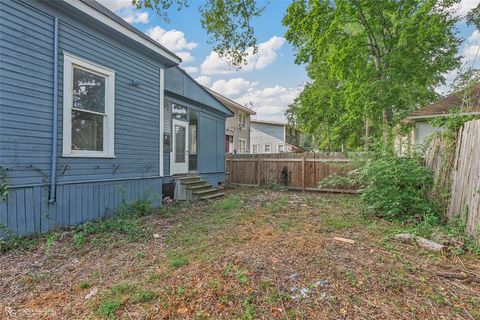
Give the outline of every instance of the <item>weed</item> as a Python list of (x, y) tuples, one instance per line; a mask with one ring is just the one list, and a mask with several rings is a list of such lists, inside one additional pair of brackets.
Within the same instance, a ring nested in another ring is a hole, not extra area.
[(249, 281), (248, 277), (246, 273), (247, 273), (246, 271), (239, 268), (237, 268), (236, 273), (236, 278), (240, 283), (245, 284)]
[(47, 252), (51, 249), (55, 242), (59, 239), (59, 235), (54, 233), (47, 235), (46, 246), (46, 250)]
[(255, 317), (255, 310), (250, 300), (252, 299), (245, 299), (242, 304), (243, 309), (243, 313), (241, 317), (242, 320), (253, 320)]
[(167, 254), (168, 262), (170, 267), (174, 268), (178, 268), (187, 265), (189, 262), (187, 257), (184, 253), (176, 251), (168, 251)]
[(101, 302), (97, 309), (97, 314), (102, 317), (110, 319), (112, 319), (116, 318), (116, 313), (118, 309), (122, 306), (122, 302), (120, 299), (116, 298), (109, 298)]
[(227, 210), (227, 211), (231, 210), (236, 209), (240, 206), (241, 202), (241, 199), (237, 196), (228, 196), (228, 197), (220, 201), (219, 201), (214, 204), (214, 208), (223, 210)]
[(132, 303), (145, 303), (151, 301), (155, 299), (159, 296), (156, 292), (148, 290), (144, 290), (137, 292), (132, 298)]
[(144, 259), (146, 258), (146, 254), (143, 252), (137, 252), (136, 255), (136, 257), (140, 259)]
[(134, 286), (131, 285), (126, 283), (123, 283), (115, 285), (114, 286), (110, 288), (110, 293), (114, 295), (125, 294), (133, 291), (134, 290)]
[(85, 281), (81, 281), (79, 284), (79, 288), (82, 289), (87, 289), (91, 287), (92, 286), (89, 282)]
[(288, 201), (286, 197), (282, 196), (272, 202), (268, 202), (263, 205), (263, 207), (267, 208), (271, 213), (275, 213), (279, 212), (287, 205)]

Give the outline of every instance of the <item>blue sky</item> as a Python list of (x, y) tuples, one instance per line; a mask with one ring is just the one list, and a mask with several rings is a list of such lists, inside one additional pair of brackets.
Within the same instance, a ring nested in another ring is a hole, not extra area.
[[(239, 71), (231, 68), (212, 51), (212, 46), (207, 43), (208, 36), (201, 26), (198, 8), (203, 2), (199, 0), (192, 0), (190, 6), (179, 11), (169, 10), (170, 23), (166, 22), (152, 10), (137, 10), (131, 6), (131, 0), (97, 0), (141, 30), (179, 55), (184, 61), (181, 65), (191, 76), (201, 83), (242, 104), (251, 104), (256, 112), (258, 119), (284, 121), (284, 111), (301, 90), (302, 86), (308, 79), (304, 66), (294, 64), (294, 50), (283, 38), (286, 29), (280, 24), (290, 0), (271, 0), (263, 15), (254, 21), (254, 26), (259, 45), (259, 52), (255, 55), (248, 58), (249, 63)], [(471, 66), (480, 47), (480, 32), (473, 27), (468, 27), (462, 21), (457, 27), (461, 37), (465, 40), (458, 52), (464, 57), (463, 61), (466, 67)], [(462, 0), (456, 7), (457, 14), (463, 15), (471, 8), (477, 5), (480, 0)], [(439, 92), (444, 93), (449, 89), (448, 85), (437, 88)], [(455, 77), (455, 72), (446, 75), (449, 82)], [(480, 57), (477, 57), (475, 67), (480, 67)]]

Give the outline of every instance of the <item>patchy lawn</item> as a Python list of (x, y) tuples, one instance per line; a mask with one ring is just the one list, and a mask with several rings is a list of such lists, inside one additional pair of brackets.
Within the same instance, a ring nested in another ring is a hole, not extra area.
[[(132, 319), (341, 319), (480, 319), (480, 258), (472, 253), (441, 255), (428, 253), (413, 246), (391, 242), (390, 236), (402, 228), (398, 225), (378, 220), (366, 220), (360, 214), (360, 205), (354, 196), (327, 194), (282, 192), (263, 189), (240, 189), (229, 191), (225, 199), (208, 203), (175, 204), (144, 217), (123, 218), (87, 225), (82, 228), (43, 236), (39, 239), (17, 243), (17, 248), (0, 255), (0, 319), (37, 319), (113, 318)], [(438, 276), (438, 272), (465, 272), (467, 281)], [(334, 241), (336, 236), (355, 240), (355, 244)]]

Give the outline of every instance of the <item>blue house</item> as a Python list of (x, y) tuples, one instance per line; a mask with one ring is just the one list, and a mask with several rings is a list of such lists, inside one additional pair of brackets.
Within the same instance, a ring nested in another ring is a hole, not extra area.
[(89, 0), (42, 1), (38, 0), (1, 0), (0, 5), (0, 178), (7, 185), (7, 198), (0, 202), (0, 232), (4, 234), (24, 235), (74, 225), (112, 215), (121, 204), (149, 198), (156, 207), (162, 204), (163, 190), (177, 179), (177, 189), (189, 181), (205, 194), (215, 195), (205, 184), (216, 186), (225, 180), (224, 155), (225, 118), (232, 115), (229, 110), (179, 68), (180, 58), (166, 48), (154, 41), (96, 2)]

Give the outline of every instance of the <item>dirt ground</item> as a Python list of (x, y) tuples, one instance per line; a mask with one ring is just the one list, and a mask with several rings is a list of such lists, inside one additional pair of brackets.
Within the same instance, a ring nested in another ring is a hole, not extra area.
[[(402, 227), (379, 220), (368, 220), (360, 215), (360, 204), (356, 196), (329, 194), (285, 192), (262, 189), (239, 189), (228, 191), (225, 199), (212, 202), (174, 204), (141, 219), (140, 229), (135, 225), (120, 225), (113, 228), (98, 228), (87, 234), (75, 230), (53, 233), (32, 241), (26, 246), (0, 254), (0, 319), (95, 319), (100, 318), (141, 319), (480, 319), (480, 257), (473, 254), (431, 254), (412, 245), (395, 243), (390, 237)], [(337, 241), (333, 237), (342, 237), (354, 240), (354, 244)], [(449, 278), (447, 272), (464, 275), (463, 279)], [(140, 236), (132, 237), (134, 231)]]

